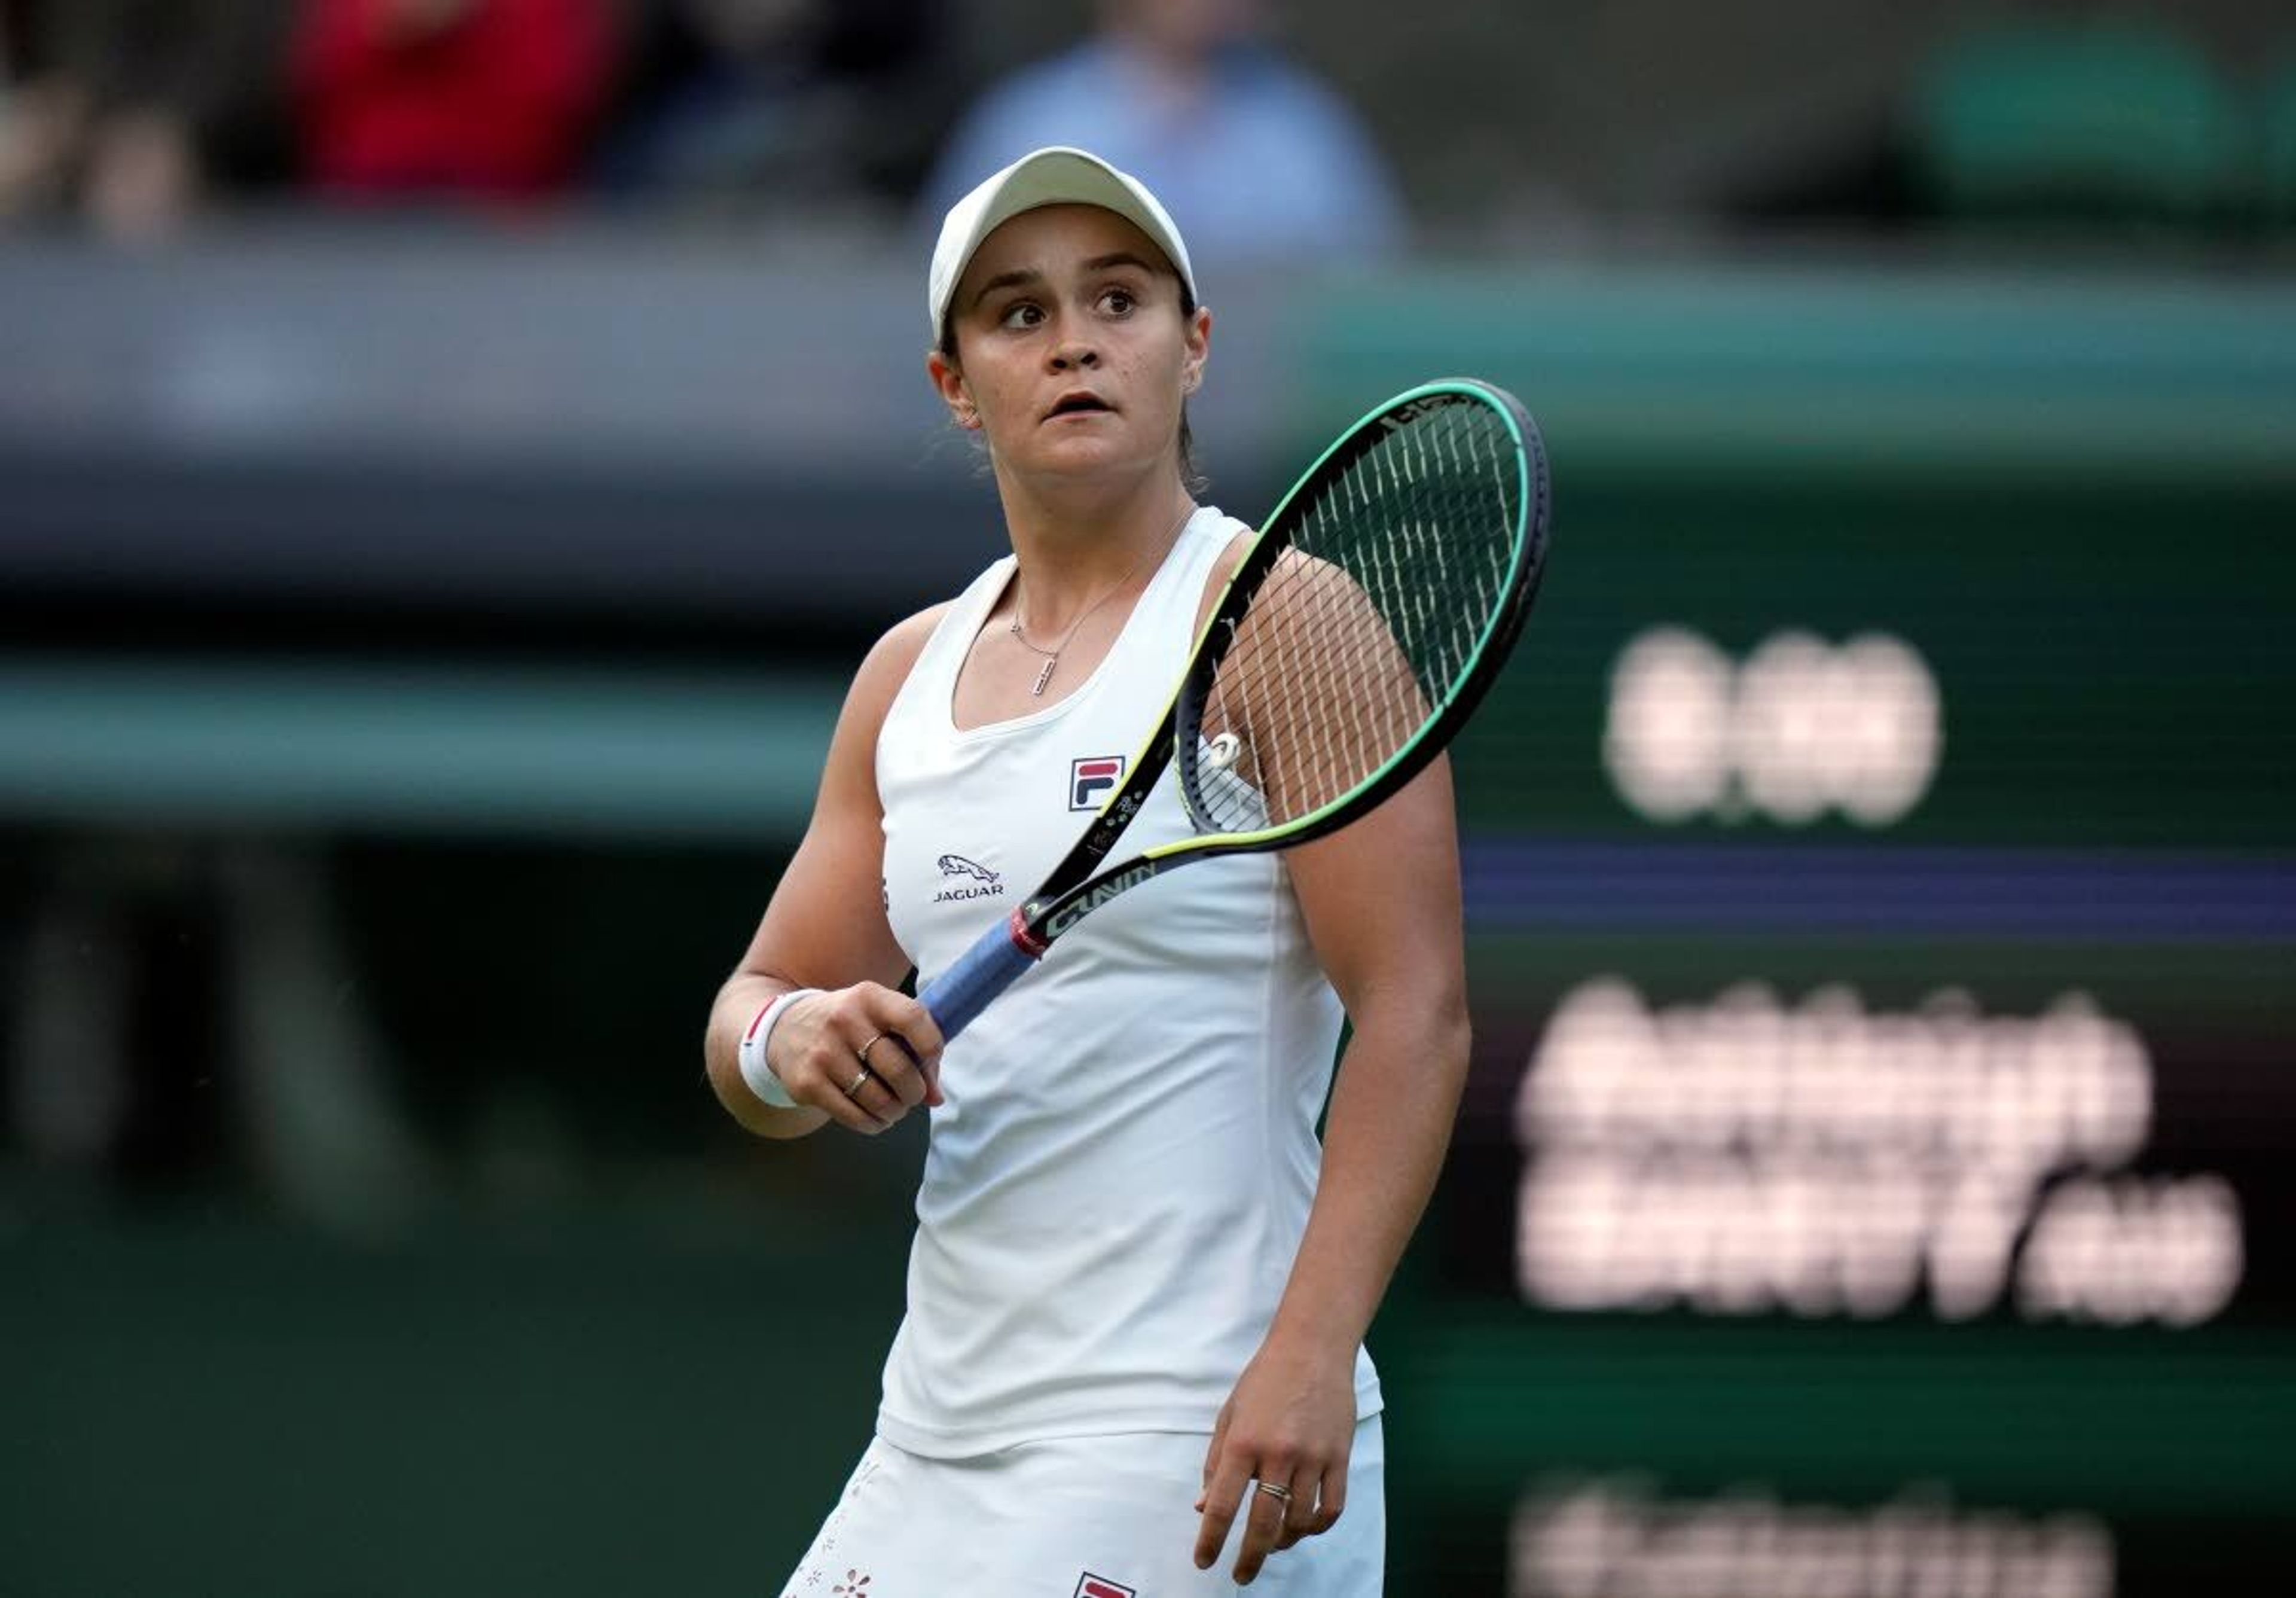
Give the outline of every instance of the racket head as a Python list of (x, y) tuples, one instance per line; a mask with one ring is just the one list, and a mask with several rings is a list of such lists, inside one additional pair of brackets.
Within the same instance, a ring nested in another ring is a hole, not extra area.
[(1175, 704), (1173, 759), (1185, 806), (1198, 836), (1150, 853), (1288, 847), (1345, 826), (1407, 782), (1443, 748), (1495, 680), (1516, 640), (1543, 574), (1551, 521), (1551, 486), (1544, 442), (1530, 413), (1508, 391), (1476, 378), (1422, 383), (1374, 408), (1332, 443), (1272, 511), (1211, 612)]

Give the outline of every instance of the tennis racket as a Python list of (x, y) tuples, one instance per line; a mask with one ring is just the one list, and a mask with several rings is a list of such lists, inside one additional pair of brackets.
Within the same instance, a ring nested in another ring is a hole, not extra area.
[[(1247, 548), (1208, 620), (1170, 702), (1119, 788), (1038, 890), (918, 993), (946, 1039), (952, 1039), (1064, 935), (1115, 896), (1188, 862), (1221, 854), (1285, 849), (1341, 828), (1371, 811), (1426, 765), (1456, 732), (1505, 663), (1537, 589), (1548, 540), (1548, 466), (1536, 424), (1515, 398), (1489, 383), (1460, 378), (1427, 383), (1394, 397), (1349, 428), (1285, 495)], [(1176, 764), (1181, 799), (1194, 834), (1101, 869), (1164, 771)]]

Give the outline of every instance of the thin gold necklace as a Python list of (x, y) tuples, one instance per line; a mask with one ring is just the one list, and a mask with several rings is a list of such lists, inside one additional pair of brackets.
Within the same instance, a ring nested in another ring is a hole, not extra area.
[[(1010, 634), (1026, 649), (1044, 658), (1044, 663), (1031, 688), (1031, 696), (1041, 696), (1054, 674), (1062, 655), (1085, 620), (1127, 584), (1143, 564), (1148, 552), (1144, 548), (1116, 582), (1080, 612), (1054, 648), (1047, 651), (1031, 643), (1023, 632), (1021, 617), (1021, 601), (1017, 576), (1014, 613), (1009, 626)], [(1160, 542), (1165, 548), (1195, 510), (1191, 507)]]

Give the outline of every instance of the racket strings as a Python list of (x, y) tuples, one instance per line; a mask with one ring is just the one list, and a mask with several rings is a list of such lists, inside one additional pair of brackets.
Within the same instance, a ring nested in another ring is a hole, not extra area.
[(1197, 761), (1199, 821), (1209, 832), (1242, 832), (1282, 826), (1328, 806), (1372, 781), (1415, 741), (1465, 679), (1507, 588), (1521, 499), (1517, 447), (1503, 419), (1485, 405), (1463, 402), (1418, 413), (1374, 442), (1296, 515), (1292, 535), (1247, 610), (1206, 695), (1202, 743), (1180, 757)]

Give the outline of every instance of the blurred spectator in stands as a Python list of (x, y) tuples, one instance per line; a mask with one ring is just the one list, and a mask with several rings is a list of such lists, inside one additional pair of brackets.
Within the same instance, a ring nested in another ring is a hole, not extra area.
[(647, 0), (642, 10), (613, 136), (599, 166), (600, 180), (614, 190), (658, 192), (722, 203), (756, 201), (814, 205), (855, 200), (897, 207), (916, 192), (954, 107), (941, 50), (947, 7), (937, 0)]
[(30, 0), (0, 0), (0, 217), (15, 216), (59, 199), (74, 129), (81, 117), (77, 96), (59, 76), (49, 71), (35, 29)]
[(111, 237), (146, 241), (171, 235), (213, 186), (237, 187), (282, 176), (285, 155), (275, 95), (275, 62), (288, 0), (4, 0), (0, 12), (0, 216), (75, 215)]
[(616, 35), (605, 0), (303, 0), (290, 67), (299, 146), (306, 183), (320, 193), (343, 198), (537, 197), (562, 192), (578, 177), (611, 86), (616, 62)]
[(1356, 258), (1381, 253), (1400, 243), (1405, 216), (1386, 163), (1357, 116), (1331, 89), (1283, 57), (1267, 40), (1266, 8), (1259, 0), (1101, 0), (1096, 34), (1066, 54), (1025, 69), (993, 86), (962, 119), (922, 198), (921, 215), (934, 223), (977, 177), (1044, 144), (1078, 144), (1137, 176), (1166, 202), (1200, 258), (1296, 259), (1307, 248)]

